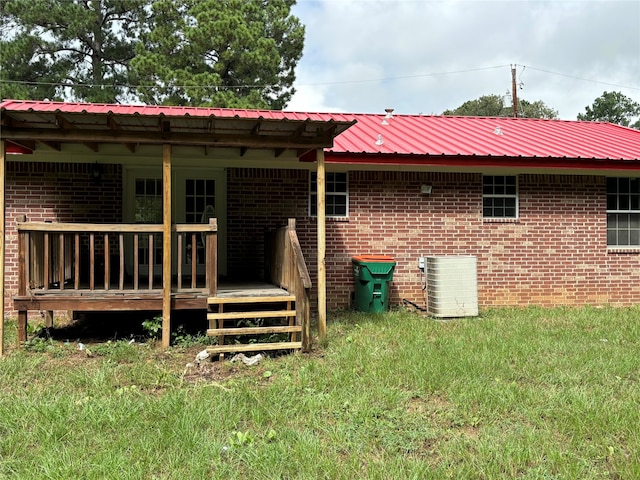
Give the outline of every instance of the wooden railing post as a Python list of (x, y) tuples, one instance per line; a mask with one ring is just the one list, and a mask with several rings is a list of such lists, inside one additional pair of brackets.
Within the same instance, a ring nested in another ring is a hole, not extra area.
[(218, 261), (217, 248), (217, 218), (209, 218), (209, 225), (216, 230), (214, 231), (207, 231), (205, 236), (206, 242), (205, 248), (206, 250), (205, 259), (206, 277), (206, 287), (209, 291), (209, 296), (215, 296), (217, 293), (217, 265)]
[[(24, 231), (20, 231), (18, 237), (18, 294), (22, 296), (26, 295), (28, 278), (28, 273), (29, 265), (27, 264), (28, 250), (30, 243), (30, 234)], [(27, 311), (18, 311), (18, 344), (25, 342), (27, 338)], [(22, 215), (17, 218), (17, 224), (26, 222), (26, 216)]]
[[(26, 260), (26, 254), (29, 243), (29, 233), (21, 230), (18, 235), (18, 295), (26, 295), (27, 287), (27, 277), (26, 273), (27, 269)], [(18, 224), (26, 222), (26, 215), (20, 215), (15, 219)]]
[(51, 268), (50, 261), (50, 237), (48, 232), (44, 232), (44, 264), (43, 269), (44, 287), (43, 285), (44, 290), (49, 289), (50, 277)]

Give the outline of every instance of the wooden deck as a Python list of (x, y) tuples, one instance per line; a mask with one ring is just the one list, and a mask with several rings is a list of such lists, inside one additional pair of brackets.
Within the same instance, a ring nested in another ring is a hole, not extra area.
[[(163, 344), (169, 345), (170, 311), (203, 310), (210, 322), (209, 335), (220, 338), (216, 353), (253, 350), (251, 346), (243, 347), (224, 345), (224, 337), (231, 327), (235, 335), (290, 333), (289, 341), (260, 346), (264, 349), (307, 349), (309, 344), (309, 293), (311, 283), (295, 230), (295, 222), (292, 218), (287, 226), (276, 229), (271, 235), (265, 263), (270, 267), (268, 282), (226, 282), (217, 278), (217, 228), (213, 218), (208, 225), (174, 225), (172, 235), (177, 235), (177, 270), (172, 272), (170, 255), (163, 255), (163, 275), (147, 274), (154, 271), (154, 236), (159, 234), (159, 225), (92, 225), (24, 221), (19, 223), (19, 288), (13, 302), (18, 314), (18, 342), (27, 341), (28, 311), (43, 311), (49, 324), (56, 312), (161, 311), (163, 315)], [(183, 254), (184, 246), (192, 246), (191, 251), (197, 251), (199, 238), (205, 238), (201, 256)], [(133, 258), (133, 270), (125, 268), (129, 257)], [(172, 278), (171, 286), (164, 283), (162, 278)], [(83, 256), (83, 247), (88, 244), (88, 256)], [(141, 255), (141, 246), (145, 246), (149, 254)]]
[(221, 281), (218, 285), (218, 290), (215, 297), (223, 298), (238, 297), (268, 297), (289, 295), (286, 290), (275, 285), (263, 282), (233, 282)]
[[(14, 307), (18, 310), (67, 311), (106, 311), (145, 310), (149, 311), (162, 309), (162, 289), (142, 290), (125, 289), (121, 290), (31, 290), (28, 294), (14, 297)], [(206, 310), (208, 298), (274, 297), (288, 295), (287, 291), (272, 284), (257, 281), (245, 282), (230, 282), (222, 281), (218, 284), (217, 295), (211, 295), (207, 289), (180, 290), (171, 294), (172, 310)]]

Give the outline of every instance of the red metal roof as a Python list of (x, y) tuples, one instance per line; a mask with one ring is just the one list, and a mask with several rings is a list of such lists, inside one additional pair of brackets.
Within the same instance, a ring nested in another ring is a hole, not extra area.
[(0, 111), (40, 113), (95, 114), (109, 114), (123, 116), (155, 116), (178, 117), (204, 117), (252, 119), (295, 120), (329, 121), (334, 120), (332, 114), (291, 112), (286, 111), (270, 110), (230, 109), (221, 108), (137, 105), (109, 104), (76, 103), (21, 100), (3, 100), (0, 104)]
[[(160, 116), (178, 118), (259, 119), (282, 121), (336, 122), (344, 125), (339, 130), (347, 129), (335, 138), (333, 147), (325, 149), (327, 161), (339, 161), (347, 163), (366, 163), (461, 164), (471, 159), (493, 159), (495, 163), (524, 159), (536, 162), (547, 161), (549, 166), (585, 164), (586, 161), (633, 161), (631, 168), (637, 169), (640, 162), (640, 131), (604, 122), (593, 122), (495, 117), (475, 117), (396, 115), (384, 122), (385, 114), (310, 113), (306, 112), (186, 107), (20, 101), (8, 100), (0, 103), (0, 112), (104, 114), (139, 118)], [(356, 120), (356, 124), (348, 128), (347, 123)]]
[(358, 123), (336, 138), (333, 148), (326, 149), (333, 154), (361, 154), (378, 157), (383, 156), (494, 157), (556, 159), (640, 160), (640, 131), (604, 122), (590, 122), (499, 117), (475, 117), (396, 115), (382, 123), (385, 115), (345, 114), (333, 114), (335, 120), (355, 119)]

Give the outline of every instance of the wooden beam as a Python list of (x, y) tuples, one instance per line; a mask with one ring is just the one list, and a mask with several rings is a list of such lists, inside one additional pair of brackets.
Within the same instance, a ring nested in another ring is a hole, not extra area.
[(0, 302), (0, 357), (4, 354), (4, 300), (5, 298), (4, 293), (5, 260), (5, 177), (5, 142), (0, 140), (0, 293), (1, 297)]
[[(162, 346), (167, 349), (170, 345), (171, 311), (171, 214), (171, 145), (165, 143), (163, 146), (163, 251), (162, 274), (163, 281), (162, 310)], [(153, 272), (149, 272), (151, 276)]]
[[(58, 113), (55, 117), (55, 124), (58, 128), (68, 130), (76, 129), (77, 127), (63, 116)], [(91, 150), (97, 153), (99, 150), (99, 145), (96, 143), (85, 143), (85, 146)]]
[(325, 262), (326, 248), (326, 229), (325, 206), (325, 165), (324, 150), (320, 148), (316, 150), (317, 166), (317, 233), (318, 255), (317, 263), (318, 275), (318, 335), (321, 342), (325, 340), (326, 336), (326, 323), (327, 319), (326, 306), (326, 266)]
[(309, 123), (310, 122), (306, 121), (300, 125), (295, 131), (293, 134), (293, 136), (301, 136), (306, 132), (307, 128), (307, 126)]
[[(115, 131), (122, 131), (122, 127), (116, 121), (111, 114), (107, 118), (107, 125), (110, 130)], [(132, 143), (124, 143), (125, 147), (132, 153), (135, 153), (136, 147), (136, 145)]]
[(58, 128), (63, 129), (75, 129), (76, 127), (70, 122), (61, 115), (56, 113), (55, 118), (55, 123)]
[[(17, 220), (17, 230), (20, 231), (67, 232), (72, 233), (136, 233), (140, 234), (147, 233), (162, 233), (164, 228), (163, 224), (101, 224), (50, 222), (24, 222)], [(182, 224), (172, 225), (172, 231), (179, 232), (191, 232), (196, 233), (217, 231), (217, 226), (214, 222), (209, 224)]]
[[(157, 311), (162, 309), (162, 291), (158, 289), (150, 292), (146, 290), (137, 292), (140, 294), (123, 295), (117, 292), (109, 296), (108, 292), (95, 290), (91, 295), (82, 294), (29, 296), (14, 298), (14, 308), (25, 313), (25, 326), (27, 311), (69, 310), (86, 311)], [(207, 295), (205, 291), (201, 294), (175, 294), (171, 299), (172, 310), (205, 310), (207, 306)]]
[(61, 142), (60, 142), (53, 140), (40, 140), (41, 142), (42, 143), (50, 148), (59, 152), (61, 151)]
[(158, 145), (163, 144), (201, 146), (207, 145), (215, 147), (278, 148), (303, 149), (328, 148), (333, 147), (333, 138), (329, 136), (292, 138), (285, 135), (261, 135), (212, 133), (193, 133), (169, 131), (140, 132), (134, 131), (118, 131), (86, 129), (65, 130), (38, 128), (3, 128), (0, 134), (3, 140), (36, 140), (53, 147), (53, 142), (84, 143), (88, 142), (111, 143), (118, 143), (153, 144)]

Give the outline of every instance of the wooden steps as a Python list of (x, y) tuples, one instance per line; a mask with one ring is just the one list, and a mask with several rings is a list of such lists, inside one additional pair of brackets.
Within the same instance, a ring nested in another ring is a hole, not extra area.
[[(302, 326), (296, 324), (295, 295), (264, 296), (229, 297), (210, 297), (207, 302), (208, 306), (207, 318), (209, 322), (208, 336), (218, 337), (218, 345), (206, 348), (210, 354), (218, 354), (220, 359), (224, 358), (224, 353), (247, 352), (257, 352), (269, 350), (298, 350), (302, 348), (301, 336)], [(265, 337), (271, 335), (279, 335), (277, 341), (267, 341)], [(231, 336), (240, 343), (224, 343)], [(254, 343), (244, 343), (248, 336), (253, 336)], [(287, 336), (287, 341), (283, 341), (283, 336)]]
[(211, 354), (219, 354), (223, 359), (225, 353), (248, 352), (272, 350), (301, 349), (302, 345), (302, 342), (273, 342), (271, 343), (239, 344), (234, 345), (212, 346), (207, 348), (207, 351)]

